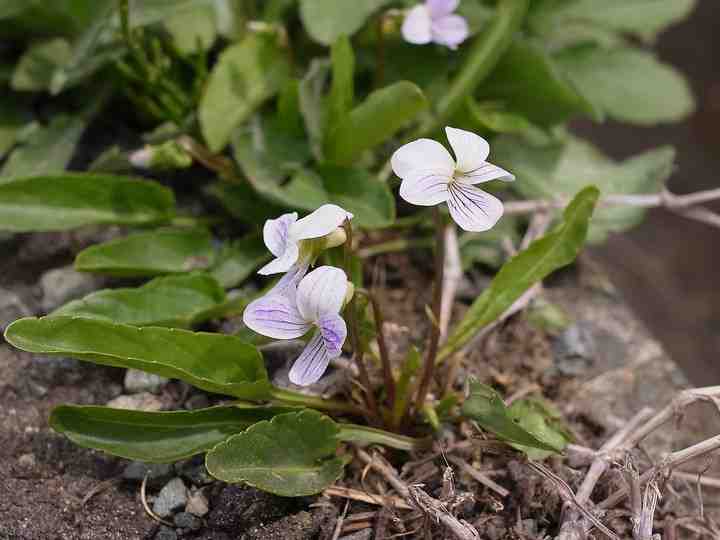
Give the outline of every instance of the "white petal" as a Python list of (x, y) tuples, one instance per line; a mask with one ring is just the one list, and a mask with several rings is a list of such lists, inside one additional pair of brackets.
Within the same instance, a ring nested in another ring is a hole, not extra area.
[(299, 283), (306, 274), (308, 269), (308, 264), (294, 264), (279, 280), (271, 290), (266, 295), (272, 295), (274, 294), (287, 296), (293, 300), (293, 303), (296, 296), (296, 291)]
[(302, 336), (311, 328), (311, 324), (305, 321), (297, 308), (293, 299), (284, 295), (272, 294), (260, 298), (250, 303), (243, 312), (243, 321), (247, 327), (262, 335), (276, 339), (294, 339)]
[(337, 205), (331, 204), (326, 204), (321, 206), (310, 214), (302, 218), (293, 224), (290, 229), (292, 237), (299, 240), (317, 238), (324, 236), (331, 233), (347, 219), (352, 219), (353, 215)]
[(514, 175), (503, 169), (488, 162), (484, 162), (481, 166), (466, 173), (460, 176), (456, 175), (456, 181), (471, 185), (482, 183), (498, 179), (505, 181), (514, 181), (515, 179)]
[(330, 266), (321, 266), (306, 275), (300, 283), (297, 292), (297, 303), (298, 309), (304, 318), (309, 321), (317, 322), (323, 315), (338, 314), (342, 307), (347, 291), (348, 282), (344, 271), (338, 268)]
[(263, 236), (265, 245), (274, 256), (279, 257), (285, 252), (289, 240), (289, 230), (291, 225), (296, 221), (298, 216), (296, 212), (281, 215), (280, 217), (266, 221), (263, 228)]
[(433, 19), (431, 27), (432, 36), (432, 40), (436, 43), (444, 45), (452, 49), (456, 49), (462, 42), (466, 40), (469, 34), (469, 28), (466, 19), (459, 15), (447, 15), (440, 18)]
[(285, 250), (281, 255), (264, 266), (258, 271), (259, 274), (264, 275), (286, 272), (297, 262), (299, 255), (299, 249), (297, 243), (289, 241), (286, 246)]
[(409, 203), (422, 206), (432, 206), (446, 201), (448, 197), (448, 185), (452, 178), (446, 174), (429, 171), (418, 171), (414, 174), (407, 177), (402, 181), (399, 192), (401, 197)]
[(483, 165), (489, 154), (490, 147), (486, 140), (472, 132), (450, 127), (445, 128), (448, 139), (457, 159), (457, 170), (466, 173), (475, 170)]
[(426, 44), (431, 42), (431, 17), (429, 11), (425, 5), (418, 5), (411, 9), (407, 14), (403, 22), (401, 30), (403, 37), (407, 42), (415, 44)]
[(344, 320), (340, 315), (333, 314), (321, 317), (318, 323), (328, 354), (331, 359), (336, 358), (341, 354), (342, 348), (347, 336), (347, 326)]
[(460, 0), (426, 0), (426, 5), (433, 19), (443, 17), (452, 13), (456, 10), (459, 5)]
[(485, 231), (493, 227), (503, 214), (503, 206), (501, 201), (492, 195), (468, 184), (456, 182), (450, 186), (450, 195), (447, 202), (451, 216), (458, 225), (466, 231), (475, 232)]
[(306, 386), (317, 382), (326, 370), (330, 359), (328, 352), (321, 334), (319, 332), (314, 335), (293, 365), (289, 373), (289, 379), (294, 384), (302, 386)]
[(391, 159), (391, 163), (393, 170), (397, 176), (403, 179), (416, 175), (418, 171), (435, 171), (439, 174), (443, 174), (451, 177), (455, 168), (455, 163), (449, 152), (439, 142), (429, 139), (418, 139), (418, 140), (405, 144), (394, 152)]

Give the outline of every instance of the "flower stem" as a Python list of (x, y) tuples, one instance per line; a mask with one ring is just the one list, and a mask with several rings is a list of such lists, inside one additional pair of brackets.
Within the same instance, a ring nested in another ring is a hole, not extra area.
[[(359, 370), (360, 382), (364, 391), (368, 408), (370, 412), (371, 418), (380, 421), (381, 417), (375, 396), (372, 390), (368, 371), (363, 356), (363, 352), (359, 337), (359, 327), (357, 317), (356, 300), (354, 295), (347, 307), (348, 318), (350, 323), (349, 328), (350, 337), (353, 350), (353, 358)], [(347, 219), (343, 225), (347, 236), (345, 247), (345, 255), (344, 264), (346, 273), (349, 279), (352, 274), (352, 226)]]
[(415, 402), (415, 410), (420, 412), (423, 408), (425, 399), (434, 375), (435, 362), (438, 350), (441, 333), (439, 323), (442, 299), (445, 245), (444, 247), (444, 225), (442, 215), (436, 205), (434, 212), (436, 235), (435, 260), (435, 278), (432, 308), (431, 335), (423, 366), (422, 376)]
[(362, 415), (364, 411), (359, 407), (349, 402), (326, 399), (272, 386), (271, 393), (272, 399), (286, 404), (304, 406), (310, 407), (316, 409), (340, 413), (344, 413), (358, 415)]
[(353, 424), (339, 424), (340, 430), (338, 437), (342, 441), (369, 444), (378, 444), (405, 451), (417, 451), (428, 447), (431, 443), (431, 439), (427, 438), (418, 439), (396, 434), (375, 428)]
[(383, 326), (384, 322), (382, 312), (375, 296), (370, 291), (363, 289), (358, 289), (358, 293), (364, 294), (369, 300), (371, 304), (376, 326), (378, 346), (382, 365), (386, 394), (387, 392), (387, 405), (390, 410), (393, 410), (396, 397), (395, 379), (392, 373), (392, 369)]

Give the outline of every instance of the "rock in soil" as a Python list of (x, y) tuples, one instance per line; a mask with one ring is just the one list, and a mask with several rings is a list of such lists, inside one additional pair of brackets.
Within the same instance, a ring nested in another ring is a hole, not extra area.
[(55, 309), (70, 300), (81, 297), (99, 288), (102, 282), (99, 278), (90, 274), (78, 272), (71, 266), (49, 270), (40, 277), (40, 287), (42, 291), (42, 298), (41, 305), (44, 311), (49, 312)]
[(29, 304), (15, 292), (4, 288), (0, 288), (0, 331), (4, 332), (6, 327), (15, 320), (24, 317), (29, 316), (33, 314), (33, 310)]
[(153, 512), (163, 518), (169, 516), (175, 511), (184, 507), (187, 502), (188, 494), (186, 486), (180, 478), (174, 478), (163, 487), (156, 499), (153, 506)]
[(132, 410), (147, 411), (158, 411), (163, 408), (163, 404), (161, 400), (153, 394), (146, 392), (130, 395), (122, 395), (115, 398), (107, 403), (108, 407)]
[(148, 480), (146, 484), (150, 487), (159, 487), (163, 485), (172, 478), (173, 472), (173, 467), (169, 464), (155, 464), (138, 461), (133, 461), (124, 468), (122, 475), (123, 479), (140, 484), (147, 475)]
[(182, 529), (198, 530), (202, 525), (202, 521), (197, 517), (191, 513), (187, 512), (180, 512), (174, 516), (174, 520), (173, 521), (175, 526)]
[(161, 526), (158, 530), (154, 537), (154, 540), (177, 540), (178, 536), (176, 532), (172, 528), (165, 526)]
[(205, 516), (209, 512), (209, 507), (208, 500), (202, 492), (198, 491), (192, 494), (191, 494), (185, 507), (185, 511), (196, 516), (201, 517)]
[(232, 533), (244, 532), (250, 528), (273, 522), (294, 511), (300, 510), (304, 505), (301, 499), (279, 497), (248, 486), (231, 485), (224, 488), (212, 502), (211, 509), (208, 519), (208, 524), (211, 528)]
[(562, 375), (573, 376), (581, 375), (589, 369), (594, 361), (596, 350), (596, 345), (592, 329), (589, 323), (582, 321), (573, 324), (560, 334), (553, 344), (553, 349), (555, 364), (557, 368)]
[(163, 385), (167, 384), (170, 379), (140, 370), (131, 368), (126, 371), (124, 382), (125, 389), (128, 393), (133, 394), (144, 392), (158, 393)]
[(186, 460), (174, 463), (174, 467), (177, 475), (182, 477), (195, 486), (203, 486), (211, 483), (215, 480), (207, 471), (205, 464), (203, 455), (198, 455)]

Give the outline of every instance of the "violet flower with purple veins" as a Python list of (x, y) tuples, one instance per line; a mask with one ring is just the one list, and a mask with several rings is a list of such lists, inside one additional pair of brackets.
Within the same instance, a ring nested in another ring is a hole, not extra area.
[(468, 25), (464, 17), (452, 13), (457, 9), (460, 0), (426, 0), (423, 4), (417, 5), (409, 11), (403, 23), (401, 31), (405, 40), (414, 44), (426, 44), (432, 42), (446, 46), (453, 50), (469, 36)]
[(249, 328), (262, 335), (276, 339), (295, 339), (301, 337), (314, 327), (316, 331), (290, 370), (289, 377), (292, 383), (303, 386), (309, 385), (317, 381), (325, 371), (330, 360), (336, 358), (340, 355), (347, 333), (346, 323), (339, 314), (352, 289), (343, 270), (330, 266), (321, 266), (306, 275), (296, 288), (288, 287), (284, 294), (269, 294), (250, 303), (243, 313), (243, 321)]
[(451, 217), (462, 229), (472, 232), (481, 232), (492, 228), (503, 214), (503, 203), (492, 195), (479, 189), (474, 185), (497, 179), (512, 181), (516, 177), (503, 169), (485, 161), (489, 154), (489, 144), (481, 137), (471, 132), (446, 126), (446, 133), (457, 160), (438, 142), (430, 139), (419, 139), (404, 145), (392, 154), (391, 165), (396, 175), (401, 178), (400, 196), (411, 204), (423, 206), (433, 206), (447, 201)]
[[(346, 219), (352, 219), (354, 215), (333, 204), (326, 204), (299, 220), (296, 212), (284, 214), (276, 219), (267, 220), (263, 229), (263, 236), (265, 244), (276, 258), (261, 268), (258, 272), (262, 275), (267, 275), (289, 271), (294, 265), (307, 267), (317, 255), (318, 248), (323, 249), (340, 245), (345, 242), (345, 233), (340, 227)], [(325, 238), (321, 246), (314, 245), (312, 241)]]

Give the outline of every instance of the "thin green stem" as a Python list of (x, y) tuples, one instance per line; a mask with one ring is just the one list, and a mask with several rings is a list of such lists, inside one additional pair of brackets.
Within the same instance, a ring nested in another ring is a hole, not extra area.
[(311, 408), (339, 413), (346, 413), (361, 416), (364, 411), (359, 407), (350, 402), (324, 399), (316, 396), (312, 396), (289, 390), (273, 387), (270, 392), (273, 400), (286, 404), (306, 406)]
[(431, 446), (431, 439), (427, 438), (418, 439), (405, 436), (370, 427), (352, 424), (339, 424), (340, 430), (338, 437), (342, 441), (366, 444), (378, 444), (405, 451), (417, 451)]
[(426, 238), (413, 238), (415, 239), (402, 238), (372, 245), (358, 250), (357, 255), (362, 258), (368, 258), (382, 254), (405, 251), (416, 248), (431, 248), (435, 242), (432, 237)]
[(436, 235), (435, 260), (435, 281), (432, 307), (433, 321), (431, 321), (431, 335), (424, 362), (422, 376), (415, 402), (415, 410), (420, 412), (423, 408), (426, 396), (434, 377), (435, 363), (440, 341), (440, 329), (439, 324), (442, 299), (445, 248), (444, 243), (444, 222), (438, 207), (434, 207), (434, 212)]

